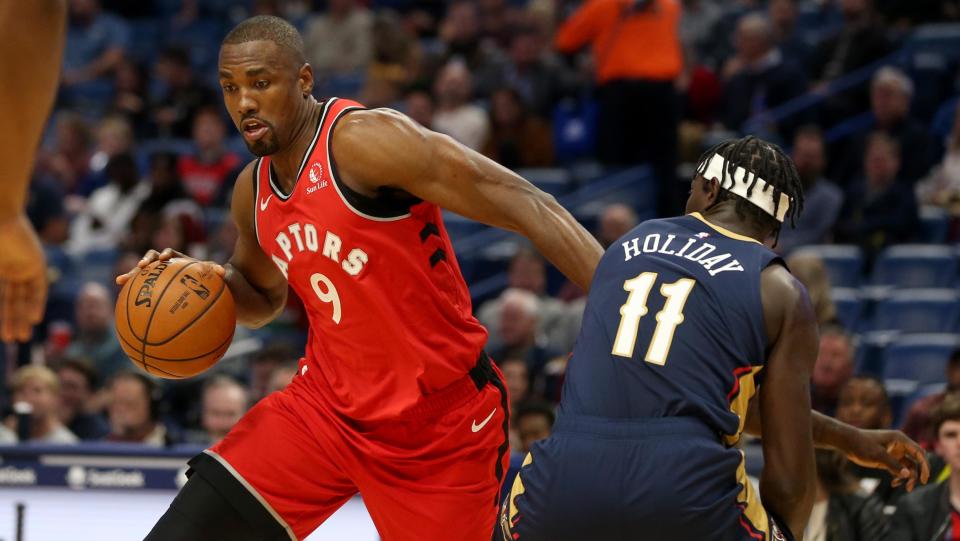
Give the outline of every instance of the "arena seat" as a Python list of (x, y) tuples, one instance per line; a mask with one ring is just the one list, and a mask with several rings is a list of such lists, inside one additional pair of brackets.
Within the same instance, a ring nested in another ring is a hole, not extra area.
[(798, 249), (795, 253), (812, 253), (818, 255), (823, 261), (827, 269), (832, 287), (858, 287), (861, 282), (863, 263), (863, 257), (861, 249), (857, 246), (851, 245), (809, 245)]
[(571, 191), (573, 187), (573, 179), (572, 174), (568, 170), (561, 168), (524, 168), (516, 170), (516, 173), (533, 184), (539, 189), (556, 197), (559, 197)]
[(864, 311), (865, 303), (858, 290), (851, 288), (833, 288), (831, 292), (837, 313), (837, 317), (841, 323), (847, 330), (852, 332), (857, 330)]
[(960, 337), (954, 334), (918, 334), (900, 337), (887, 347), (884, 353), (883, 381), (891, 400), (891, 406), (895, 412), (902, 410), (907, 398), (926, 386), (943, 382), (945, 369), (952, 353), (960, 344)]
[(873, 284), (910, 288), (952, 287), (956, 284), (957, 258), (954, 247), (939, 245), (908, 244), (892, 246), (883, 251), (877, 260), (872, 278)]
[(860, 334), (856, 342), (855, 365), (855, 374), (873, 376), (878, 378), (882, 377), (884, 366), (884, 354), (887, 347), (899, 337), (900, 333), (896, 331), (873, 331)]
[(875, 330), (898, 330), (905, 333), (956, 332), (960, 319), (960, 296), (954, 289), (906, 289), (895, 291), (888, 297), (878, 302), (875, 315), (870, 327)]
[(949, 231), (950, 223), (950, 217), (948, 212), (944, 208), (929, 206), (924, 206), (920, 208), (921, 232), (921, 238), (923, 242), (937, 244), (946, 242)]

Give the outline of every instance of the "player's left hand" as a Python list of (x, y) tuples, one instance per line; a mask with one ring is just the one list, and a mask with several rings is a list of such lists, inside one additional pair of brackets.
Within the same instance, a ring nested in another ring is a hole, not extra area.
[(47, 290), (46, 259), (38, 238), (26, 215), (20, 214), (11, 218), (0, 220), (0, 288), (0, 341), (7, 342), (29, 340), (33, 326), (41, 321), (45, 309)]
[(855, 463), (865, 467), (888, 470), (894, 477), (892, 484), (895, 487), (906, 483), (907, 492), (912, 491), (918, 480), (924, 485), (929, 479), (930, 470), (926, 455), (921, 447), (901, 432), (893, 430), (857, 430), (844, 451), (849, 459)]

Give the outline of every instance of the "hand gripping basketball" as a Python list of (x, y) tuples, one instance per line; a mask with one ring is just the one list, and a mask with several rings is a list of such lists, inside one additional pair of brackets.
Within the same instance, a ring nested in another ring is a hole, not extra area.
[[(175, 258), (180, 258), (195, 261), (197, 260), (170, 248), (166, 248), (161, 252), (152, 249), (147, 251), (138, 263), (136, 267), (124, 274), (117, 276), (116, 283), (122, 286), (135, 275), (147, 266), (156, 261), (163, 261)], [(201, 263), (207, 266), (221, 277), (224, 277), (225, 271), (223, 267), (217, 263), (208, 261)]]

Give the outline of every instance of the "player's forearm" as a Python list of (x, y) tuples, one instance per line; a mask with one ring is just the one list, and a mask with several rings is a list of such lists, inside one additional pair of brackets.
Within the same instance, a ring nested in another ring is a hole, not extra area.
[[(847, 451), (856, 435), (857, 429), (851, 426), (811, 409), (812, 438), (815, 447), (825, 449), (833, 449), (843, 451)], [(750, 435), (762, 438), (762, 424), (757, 400), (751, 400), (744, 426), (744, 432)]]
[(283, 309), (285, 302), (285, 296), (275, 295), (271, 296), (268, 292), (263, 292), (250, 283), (239, 269), (229, 263), (224, 265), (225, 273), (225, 279), (235, 301), (237, 316), (237, 320), (240, 324), (249, 328), (259, 328), (273, 320)]
[(603, 249), (594, 237), (584, 228), (551, 196), (545, 195), (535, 208), (538, 214), (528, 222), (536, 225), (523, 232), (543, 255), (566, 276), (584, 290), (588, 291), (593, 275), (603, 253)]

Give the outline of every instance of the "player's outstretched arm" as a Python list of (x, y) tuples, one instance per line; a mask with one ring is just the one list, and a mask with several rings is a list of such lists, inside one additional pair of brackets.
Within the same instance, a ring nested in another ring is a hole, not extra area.
[(818, 343), (816, 319), (805, 288), (781, 265), (772, 265), (761, 274), (762, 296), (767, 330), (773, 346), (766, 363), (764, 380), (759, 390), (764, 465), (760, 481), (761, 498), (765, 507), (786, 523), (792, 532), (799, 534), (805, 528), (812, 508), (815, 492), (815, 468), (809, 388), (810, 374), (817, 355)]
[(538, 250), (572, 281), (586, 290), (603, 251), (598, 242), (553, 198), (514, 173), (482, 155), (459, 144), (447, 136), (427, 130), (400, 113), (386, 109), (352, 112), (339, 122), (335, 130), (333, 150), (341, 180), (357, 191), (373, 196), (378, 188), (386, 186), (402, 190), (474, 220), (522, 234), (531, 240)]
[(60, 70), (66, 20), (65, 0), (28, 0), (0, 2), (0, 33), (4, 41), (0, 53), (0, 72), (11, 78), (5, 85), (0, 85), (0, 103), (10, 129), (0, 139), (0, 182), (5, 196), (0, 199), (0, 331), (0, 341), (28, 340), (33, 325), (42, 319), (46, 298), (47, 285), (45, 257), (35, 231), (25, 216), (24, 207), (38, 142), (55, 96)]
[[(253, 228), (253, 161), (239, 175), (234, 189), (231, 212), (238, 230), (238, 236), (233, 255), (228, 263), (222, 266), (214, 262), (205, 262), (224, 278), (234, 298), (238, 323), (253, 328), (260, 327), (272, 321), (283, 309), (286, 303), (288, 286), (285, 278), (259, 248)], [(117, 277), (117, 284), (122, 285), (139, 271), (153, 262), (167, 260), (175, 257), (193, 259), (174, 250), (168, 248), (160, 252), (150, 249), (131, 271)]]

